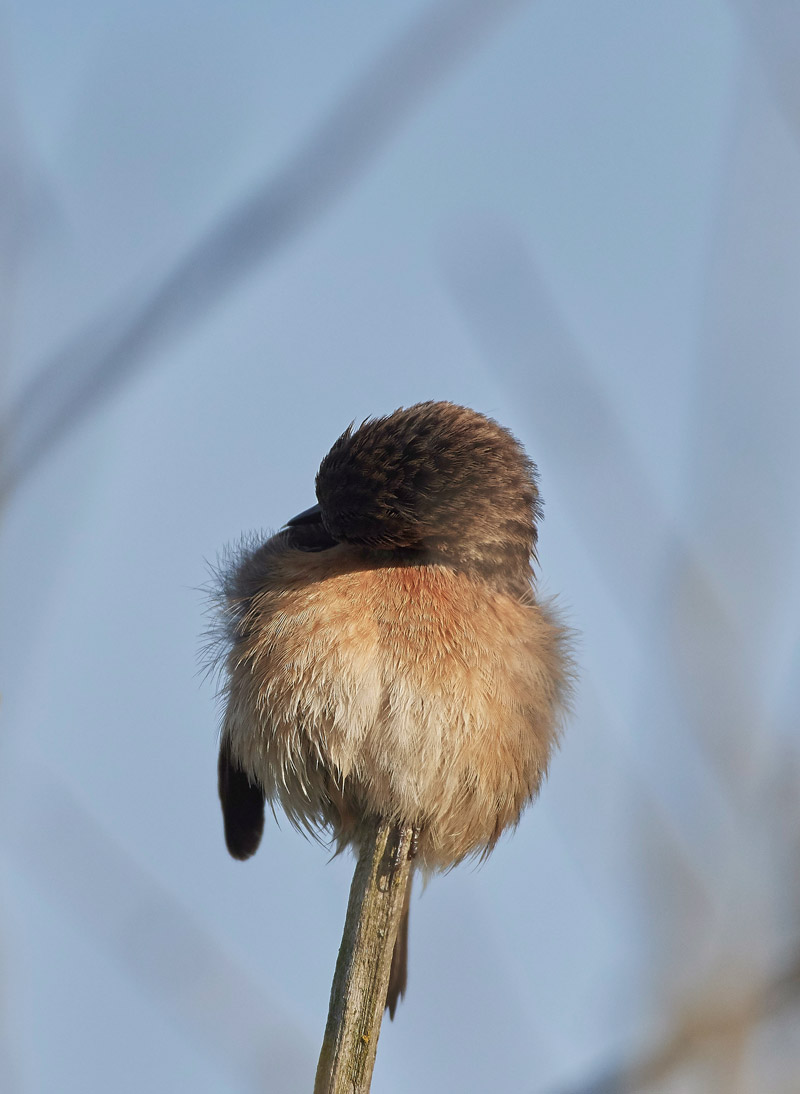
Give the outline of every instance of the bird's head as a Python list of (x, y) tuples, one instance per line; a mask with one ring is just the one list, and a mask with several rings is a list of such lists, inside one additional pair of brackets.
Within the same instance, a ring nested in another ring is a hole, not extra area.
[(536, 521), (541, 514), (535, 468), (511, 433), (491, 419), (469, 409), (446, 402), (425, 402), (346, 430), (323, 459), (316, 478), (318, 505), (290, 523), (320, 520), (331, 537), (338, 542), (458, 565), (485, 573), (523, 571), (528, 581), (536, 544)]

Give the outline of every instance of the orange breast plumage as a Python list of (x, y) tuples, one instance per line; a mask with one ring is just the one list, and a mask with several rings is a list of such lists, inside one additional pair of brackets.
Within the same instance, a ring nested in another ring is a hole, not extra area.
[(419, 861), (427, 867), (444, 867), (491, 848), (501, 832), (516, 823), (524, 806), (538, 792), (560, 726), (570, 671), (566, 633), (551, 605), (521, 601), (472, 575), (448, 567), (380, 560), (341, 546), (317, 553), (293, 550), (280, 535), (244, 557), (227, 583), (231, 624), (226, 710), (223, 733), (239, 766), (296, 823), (314, 831), (329, 830), (342, 844), (358, 839), (359, 821), (379, 813), (419, 827)]

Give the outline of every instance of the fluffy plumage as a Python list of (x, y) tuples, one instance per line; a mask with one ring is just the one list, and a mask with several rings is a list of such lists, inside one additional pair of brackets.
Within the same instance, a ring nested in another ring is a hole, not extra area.
[[(418, 862), (428, 869), (448, 868), (471, 854), (486, 854), (540, 788), (563, 716), (571, 670), (567, 633), (550, 606), (535, 599), (532, 570), (540, 505), (534, 468), (510, 433), (483, 415), (448, 403), (424, 403), (346, 431), (323, 460), (316, 480), (319, 504), (263, 544), (242, 554), (224, 578), (226, 706), (221, 738), (220, 791), (230, 852), (242, 859), (255, 851), (262, 831), (264, 798), (280, 804), (292, 822), (312, 831), (329, 833), (342, 845), (358, 842), (361, 822), (376, 814), (419, 827)], [(405, 984), (405, 957), (397, 952), (389, 1003), (392, 1010)]]

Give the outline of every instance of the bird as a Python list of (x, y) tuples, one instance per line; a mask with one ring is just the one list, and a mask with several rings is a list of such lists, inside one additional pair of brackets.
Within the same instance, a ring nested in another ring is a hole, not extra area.
[[(472, 857), (485, 858), (539, 791), (568, 712), (574, 672), (571, 637), (552, 599), (538, 596), (534, 574), (541, 504), (536, 468), (511, 432), (486, 415), (451, 402), (427, 401), (347, 427), (322, 460), (315, 480), (317, 502), (264, 541), (249, 541), (233, 552), (218, 577), (223, 712), (218, 767), (218, 783), (227, 849), (240, 861), (255, 854), (263, 834), (265, 803), (280, 806), (293, 825), (338, 847), (357, 849), (370, 817), (414, 827), (414, 866), (429, 876)], [(386, 1005), (392, 1018), (407, 985), (409, 888), (393, 956)]]

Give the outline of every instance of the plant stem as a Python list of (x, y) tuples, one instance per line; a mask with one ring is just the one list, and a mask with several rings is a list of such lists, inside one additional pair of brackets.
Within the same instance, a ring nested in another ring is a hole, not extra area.
[(393, 950), (403, 909), (405, 891), (409, 880), (412, 827), (377, 819), (365, 832), (351, 888), (345, 925), (332, 986), (328, 1018), (317, 1071), (314, 1094), (365, 1094), (369, 1091), (386, 997)]

